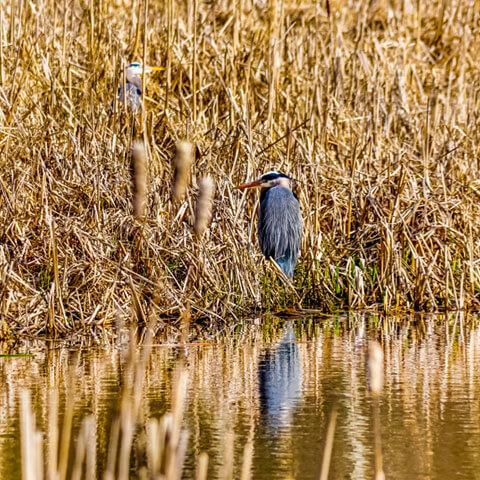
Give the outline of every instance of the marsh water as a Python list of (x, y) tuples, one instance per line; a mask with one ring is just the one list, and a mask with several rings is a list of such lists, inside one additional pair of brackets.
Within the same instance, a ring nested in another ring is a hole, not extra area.
[[(386, 479), (480, 479), (480, 321), (460, 314), (401, 318), (384, 318), (360, 315), (248, 322), (232, 332), (184, 344), (154, 341), (141, 388), (141, 416), (145, 419), (162, 416), (171, 406), (173, 374), (179, 363), (183, 364), (188, 374), (188, 389), (184, 426), (190, 432), (183, 478), (193, 478), (198, 454), (205, 451), (209, 456), (209, 478), (217, 478), (229, 446), (233, 444), (234, 478), (239, 478), (244, 445), (249, 441), (253, 443), (252, 479), (318, 479), (330, 415), (334, 408), (338, 413), (330, 469), (329, 479), (372, 479), (374, 470), (373, 406), (366, 385), (365, 358), (369, 339), (377, 339), (384, 349), (385, 383), (380, 405), (381, 442)], [(58, 392), (61, 428), (66, 397), (73, 396), (73, 438), (85, 416), (93, 415), (96, 425), (97, 478), (103, 477), (112, 421), (118, 409), (118, 396), (125, 381), (125, 348), (115, 344), (78, 349), (62, 345), (37, 345), (19, 347), (18, 351), (30, 355), (0, 357), (0, 479), (21, 479), (21, 449), (19, 437), (19, 396), (22, 389), (30, 389), (38, 429), (44, 433), (43, 448), (48, 451), (48, 426), (52, 424), (49, 397), (51, 390)], [(136, 454), (133, 448), (131, 478), (136, 478)]]

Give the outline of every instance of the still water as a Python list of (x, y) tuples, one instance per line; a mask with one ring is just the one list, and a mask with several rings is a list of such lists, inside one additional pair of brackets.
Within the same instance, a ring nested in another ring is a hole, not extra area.
[[(385, 357), (385, 386), (380, 402), (381, 442), (386, 479), (480, 479), (480, 322), (474, 318), (454, 314), (446, 316), (391, 318), (362, 315), (282, 321), (275, 319), (242, 325), (235, 332), (182, 345), (154, 342), (145, 370), (141, 391), (140, 415), (143, 420), (162, 416), (171, 406), (173, 373), (180, 362), (189, 375), (184, 426), (189, 433), (183, 478), (194, 478), (198, 455), (205, 451), (209, 456), (209, 478), (218, 478), (229, 444), (233, 450), (235, 478), (239, 478), (244, 447), (250, 440), (253, 445), (251, 479), (317, 479), (320, 470), (329, 419), (333, 409), (338, 410), (329, 479), (372, 479), (374, 470), (373, 405), (366, 386), (365, 359), (369, 338), (381, 342)], [(124, 383), (133, 381), (126, 371), (125, 349), (117, 345), (91, 347), (80, 350), (61, 345), (53, 347), (29, 345), (18, 350), (31, 352), (31, 357), (0, 357), (0, 479), (21, 479), (21, 447), (19, 437), (19, 398), (22, 388), (30, 389), (38, 429), (43, 433), (44, 451), (48, 451), (51, 425), (51, 391), (58, 392), (61, 430), (66, 397), (73, 399), (73, 439), (77, 435), (83, 418), (91, 414), (95, 420), (97, 478), (103, 478), (112, 421), (118, 410), (118, 397)], [(136, 478), (141, 459), (133, 447), (131, 478)]]

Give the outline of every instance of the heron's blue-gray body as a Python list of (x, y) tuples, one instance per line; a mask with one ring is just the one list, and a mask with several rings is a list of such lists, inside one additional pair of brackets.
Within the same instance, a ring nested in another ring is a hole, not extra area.
[(141, 110), (142, 102), (142, 90), (136, 85), (132, 83), (127, 81), (125, 85), (126, 95), (125, 98), (123, 85), (120, 86), (118, 93), (119, 99), (122, 103), (126, 101), (127, 107), (135, 113)]
[(299, 203), (296, 197), (290, 189), (279, 185), (270, 188), (266, 188), (262, 190), (260, 198), (260, 211), (258, 225), (258, 233), (261, 249), (266, 258), (273, 258), (282, 270), (288, 277), (292, 278), (299, 255), (302, 236), (303, 224), (301, 216)]

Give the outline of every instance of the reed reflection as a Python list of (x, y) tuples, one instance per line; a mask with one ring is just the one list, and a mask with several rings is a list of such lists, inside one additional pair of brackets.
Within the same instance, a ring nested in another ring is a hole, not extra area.
[[(272, 480), (288, 478), (317, 479), (330, 413), (334, 405), (338, 406), (338, 417), (329, 476), (329, 480), (373, 478), (374, 460), (372, 409), (366, 389), (365, 358), (367, 341), (374, 338), (381, 343), (384, 353), (385, 383), (380, 405), (385, 478), (445, 479), (472, 479), (480, 469), (480, 324), (477, 319), (460, 315), (399, 318), (364, 315), (301, 320), (286, 324), (276, 321), (256, 326), (249, 324), (240, 332), (220, 339), (190, 343), (186, 350), (185, 368), (188, 378), (184, 422), (189, 438), (182, 478), (195, 478), (197, 460), (202, 451), (209, 455), (208, 478), (220, 478), (233, 467), (233, 478), (239, 478), (245, 444), (252, 444), (251, 478)], [(86, 348), (80, 352), (63, 347), (52, 349), (31, 345), (23, 350), (33, 355), (27, 357), (0, 358), (0, 478), (20, 479), (19, 400), (22, 389), (29, 389), (38, 428), (42, 433), (45, 456), (52, 457), (51, 439), (62, 430), (67, 400), (73, 397), (72, 457), (83, 419), (90, 415), (95, 422), (96, 442), (91, 445), (98, 464), (97, 478), (103, 478), (111, 442), (112, 422), (118, 412), (123, 386), (133, 384), (135, 377), (116, 347)], [(178, 367), (178, 346), (157, 341), (144, 367), (144, 377), (138, 389), (139, 415), (142, 421), (133, 440), (131, 463), (140, 467), (145, 460), (141, 439), (150, 420), (160, 418), (172, 407), (173, 371)], [(58, 408), (52, 408), (52, 391), (57, 398)], [(230, 458), (225, 453), (228, 446), (234, 455)]]

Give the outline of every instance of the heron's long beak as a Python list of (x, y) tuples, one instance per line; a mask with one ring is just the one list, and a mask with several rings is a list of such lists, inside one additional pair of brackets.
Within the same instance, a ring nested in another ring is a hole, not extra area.
[(154, 71), (164, 71), (165, 69), (164, 67), (154, 66), (146, 66), (143, 73), (148, 73)]
[(237, 189), (246, 189), (259, 187), (263, 184), (262, 183), (260, 180), (256, 180), (251, 182), (241, 184), (235, 187)]

